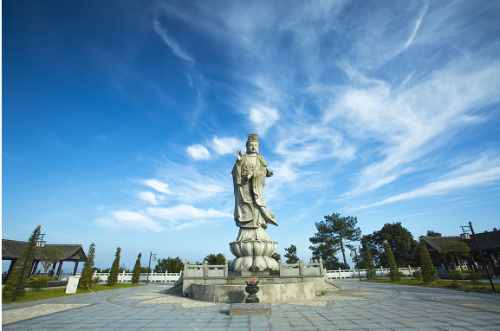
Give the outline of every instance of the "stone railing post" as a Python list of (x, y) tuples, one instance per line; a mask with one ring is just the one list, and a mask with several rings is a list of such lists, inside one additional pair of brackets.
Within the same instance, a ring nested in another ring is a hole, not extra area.
[(206, 279), (208, 278), (208, 265), (206, 261), (204, 261), (203, 264), (203, 278)]
[(224, 267), (224, 278), (227, 278), (229, 275), (229, 262), (226, 260)]
[(304, 264), (302, 260), (299, 260), (299, 276), (302, 277), (303, 277), (304, 273)]

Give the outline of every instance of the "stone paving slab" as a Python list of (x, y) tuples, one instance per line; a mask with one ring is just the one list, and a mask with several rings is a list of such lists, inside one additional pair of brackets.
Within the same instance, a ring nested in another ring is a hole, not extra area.
[[(341, 290), (319, 298), (315, 304), (308, 302), (272, 305), (272, 315), (231, 316), (227, 314), (231, 306), (227, 304), (199, 303), (189, 299), (166, 295), (163, 288), (156, 285), (100, 292), (90, 295), (53, 299), (46, 303), (65, 305), (78, 304), (84, 306), (5, 325), (4, 330), (118, 330), (122, 331), (135, 330), (201, 330), (205, 331), (222, 330), (295, 330), (456, 330), (500, 330), (500, 296), (436, 289), (386, 285), (355, 281), (338, 281)], [(12, 313), (17, 309), (30, 307), (36, 311), (41, 303), (33, 303), (29, 305), (3, 305), (3, 314)]]
[(87, 306), (87, 304), (39, 304), (33, 306), (2, 311), (2, 325), (9, 324), (24, 320), (31, 319), (36, 317), (43, 316), (81, 307)]

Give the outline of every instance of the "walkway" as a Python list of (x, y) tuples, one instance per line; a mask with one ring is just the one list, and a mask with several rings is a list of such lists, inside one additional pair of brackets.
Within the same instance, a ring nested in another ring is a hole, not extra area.
[(342, 288), (331, 296), (324, 296), (313, 302), (272, 305), (272, 314), (268, 316), (230, 316), (226, 313), (230, 305), (224, 304), (202, 303), (183, 298), (162, 294), (163, 287), (153, 285), (141, 287), (99, 292), (89, 295), (59, 298), (26, 304), (3, 305), (3, 316), (12, 315), (19, 309), (38, 311), (42, 307), (61, 307), (60, 312), (3, 325), (4, 330), (166, 330), (295, 330), (299, 331), (312, 330), (500, 330), (500, 296), (494, 295), (466, 293), (451, 290), (375, 284), (353, 280), (335, 281)]

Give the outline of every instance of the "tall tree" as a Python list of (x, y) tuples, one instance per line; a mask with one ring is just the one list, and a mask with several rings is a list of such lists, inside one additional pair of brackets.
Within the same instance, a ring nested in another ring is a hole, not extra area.
[(33, 232), (29, 239), (28, 244), (24, 249), (19, 259), (15, 263), (13, 268), (14, 268), (3, 290), (3, 297), (5, 301), (16, 301), (17, 297), (24, 295), (25, 287), (27, 278), (30, 276), (32, 268), (35, 252), (41, 231), (41, 227), (39, 224)]
[(161, 259), (157, 260), (157, 264), (154, 269), (154, 272), (159, 273), (163, 273), (167, 272), (172, 273), (179, 273), (184, 267), (184, 265), (182, 261), (179, 257), (173, 258), (169, 257), (165, 259)]
[(384, 246), (386, 258), (388, 262), (390, 270), (390, 277), (391, 281), (396, 281), (400, 280), (401, 275), (398, 268), (392, 249), (388, 242), (384, 242)]
[(226, 259), (224, 255), (221, 253), (217, 253), (219, 254), (210, 254), (205, 257), (204, 260), (207, 264), (212, 265), (223, 265), (226, 263)]
[(362, 240), (368, 242), (373, 249), (372, 252), (378, 265), (387, 266), (388, 264), (384, 248), (384, 240), (390, 243), (397, 264), (403, 266), (414, 265), (418, 265), (418, 262), (416, 258), (416, 250), (417, 242), (409, 230), (402, 226), (400, 222), (395, 223), (387, 223), (379, 230), (374, 232), (370, 235), (363, 236)]
[(118, 247), (115, 254), (115, 258), (112, 264), (109, 274), (108, 278), (107, 283), (109, 286), (113, 286), (117, 284), (118, 280), (118, 276), (120, 268), (120, 259), (121, 249), (122, 248)]
[(335, 255), (340, 249), (343, 259), (343, 267), (348, 268), (345, 252), (346, 248), (352, 249), (351, 242), (360, 240), (361, 231), (357, 225), (357, 218), (350, 216), (342, 216), (338, 213), (334, 213), (330, 215), (324, 216), (324, 220), (316, 223), (315, 224), (317, 231), (314, 236), (309, 239), (313, 245), (309, 247), (313, 252), (313, 257), (317, 258), (321, 255), (324, 261), (328, 260), (321, 254), (331, 254)]
[(430, 283), (435, 280), (436, 274), (436, 270), (432, 262), (432, 260), (429, 253), (427, 248), (424, 242), (420, 242), (418, 247), (419, 259), (421, 267), (421, 271), (422, 279), (425, 283)]
[(136, 260), (133, 271), (132, 279), (132, 283), (135, 284), (139, 283), (140, 276), (141, 270), (141, 258), (142, 254), (140, 253), (139, 253)]
[(95, 243), (91, 243), (91, 244), (88, 251), (87, 258), (84, 265), (78, 287), (87, 290), (91, 288), (93, 284), (92, 279), (94, 271), (95, 248)]
[(298, 263), (299, 259), (297, 255), (297, 250), (296, 246), (292, 244), (292, 245), (289, 246), (291, 247), (285, 248), (285, 253), (284, 257), (286, 258), (286, 262), (287, 264), (291, 264)]

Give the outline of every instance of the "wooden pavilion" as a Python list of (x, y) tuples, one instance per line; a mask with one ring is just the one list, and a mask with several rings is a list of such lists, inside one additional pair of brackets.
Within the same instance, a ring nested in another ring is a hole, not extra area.
[[(36, 247), (32, 266), (31, 275), (36, 273), (40, 262), (42, 262), (50, 264), (49, 275), (55, 275), (60, 279), (62, 272), (62, 267), (64, 262), (74, 262), (74, 267), (73, 274), (76, 274), (79, 262), (85, 261), (87, 258), (85, 253), (81, 245), (65, 244), (47, 244), (40, 247)], [(22, 255), (24, 250), (27, 246), (28, 242), (6, 239), (2, 239), (2, 260), (10, 260), (11, 262), (7, 273), (5, 277), (4, 282), (8, 278), (12, 271), (14, 264)]]

